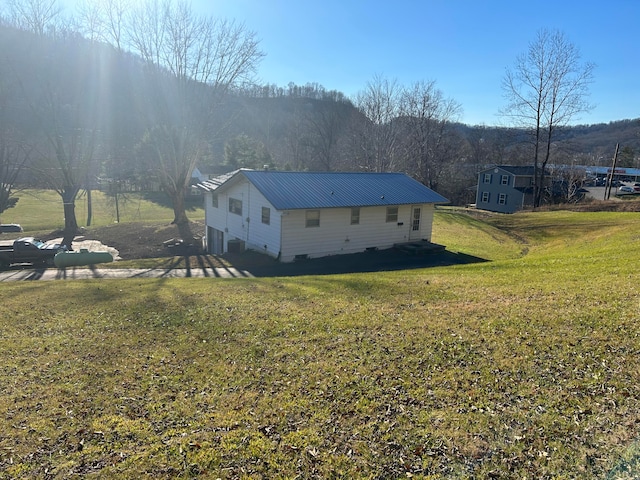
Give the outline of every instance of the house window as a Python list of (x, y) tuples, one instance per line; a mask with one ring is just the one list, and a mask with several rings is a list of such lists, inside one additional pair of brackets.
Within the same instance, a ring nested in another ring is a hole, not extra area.
[(397, 222), (398, 218), (398, 207), (387, 207), (386, 220), (387, 223), (393, 222)]
[(499, 196), (498, 203), (501, 205), (505, 205), (506, 203), (507, 195), (503, 193), (502, 192)]
[(488, 203), (490, 199), (490, 192), (482, 192), (482, 199), (481, 201), (485, 203)]
[(242, 215), (242, 201), (237, 199), (231, 198), (229, 198), (229, 212), (232, 213), (239, 215)]
[(307, 210), (306, 213), (306, 222), (305, 226), (308, 228), (313, 227), (319, 227), (320, 225), (320, 210)]
[(504, 185), (509, 185), (509, 176), (507, 175), (502, 175), (501, 178), (501, 184)]
[(217, 208), (218, 208), (218, 195), (215, 193), (213, 193), (212, 196), (212, 207)]
[(485, 173), (484, 176), (483, 183), (488, 184), (492, 183), (491, 182), (491, 179), (492, 175), (488, 173)]
[(354, 225), (359, 224), (360, 216), (360, 208), (352, 208), (351, 211), (351, 222), (350, 220), (351, 225)]
[(270, 223), (270, 208), (266, 207), (262, 207), (262, 212), (261, 216), (262, 220), (262, 223), (265, 224), (269, 225)]

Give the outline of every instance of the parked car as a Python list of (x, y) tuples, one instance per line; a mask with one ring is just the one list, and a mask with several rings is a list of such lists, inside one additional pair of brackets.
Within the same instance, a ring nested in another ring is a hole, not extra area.
[(619, 187), (616, 195), (625, 195), (634, 194), (636, 193), (633, 187), (628, 186), (624, 185), (624, 186)]
[(21, 232), (23, 231), (22, 227), (18, 224), (0, 224), (0, 233)]

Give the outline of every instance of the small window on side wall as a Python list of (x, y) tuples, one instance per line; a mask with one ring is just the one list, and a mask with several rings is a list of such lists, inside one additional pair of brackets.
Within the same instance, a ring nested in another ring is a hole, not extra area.
[(270, 224), (270, 208), (266, 207), (262, 207), (262, 215), (261, 213), (262, 223), (265, 224)]
[(482, 192), (482, 196), (481, 201), (484, 203), (488, 203), (490, 199), (490, 192)]
[(218, 195), (215, 193), (213, 193), (212, 196), (212, 207), (217, 208), (218, 208)]
[(320, 210), (307, 210), (306, 213), (306, 221), (305, 226), (308, 228), (315, 227), (319, 227), (320, 225)]
[(237, 199), (231, 198), (229, 198), (229, 212), (234, 214), (241, 215), (242, 215), (242, 201)]
[(360, 208), (352, 208), (351, 211), (351, 217), (350, 224), (353, 225), (359, 224), (360, 216)]
[(398, 208), (397, 206), (395, 207), (387, 207), (386, 220), (387, 223), (393, 222), (397, 222), (398, 220)]

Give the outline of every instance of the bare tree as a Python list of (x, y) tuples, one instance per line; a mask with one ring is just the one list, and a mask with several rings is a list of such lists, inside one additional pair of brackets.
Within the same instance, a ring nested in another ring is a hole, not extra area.
[[(192, 172), (205, 150), (201, 144), (213, 134), (209, 129), (212, 114), (218, 101), (230, 88), (250, 82), (263, 55), (253, 32), (247, 31), (244, 26), (233, 22), (194, 15), (188, 2), (149, 0), (129, 14), (127, 28), (128, 47), (146, 61), (152, 76), (147, 94), (147, 106), (153, 114), (148, 116), (148, 139), (156, 138), (158, 132), (168, 133), (167, 137), (158, 145), (163, 151), (156, 149), (154, 157), (157, 161), (154, 172), (174, 206), (174, 220), (185, 243), (193, 241), (183, 197), (189, 185)], [(188, 148), (185, 144), (187, 140), (197, 146)]]
[(6, 0), (9, 19), (13, 25), (24, 30), (30, 31), (39, 35), (43, 35), (56, 27), (61, 15), (62, 9), (58, 0)]
[(461, 106), (452, 99), (445, 98), (442, 92), (437, 88), (434, 81), (428, 82), (418, 82), (409, 88), (404, 89), (401, 98), (401, 109), (403, 130), (406, 134), (404, 145), (406, 167), (417, 179), (431, 188), (436, 189), (447, 164), (455, 161), (455, 153), (460, 142), (457, 137), (452, 141), (453, 133), (452, 122), (458, 121), (461, 110)]
[(41, 159), (39, 163), (34, 163), (33, 170), (40, 175), (42, 182), (57, 192), (62, 199), (65, 222), (63, 244), (71, 248), (73, 240), (78, 231), (75, 204), (77, 197), (87, 178), (87, 173), (91, 165), (95, 148), (97, 131), (91, 124), (91, 120), (86, 115), (88, 111), (63, 101), (52, 88), (47, 88), (43, 102), (33, 107), (46, 141), (41, 150)]
[[(80, 190), (86, 183), (97, 143), (102, 112), (101, 106), (107, 103), (104, 96), (107, 88), (96, 87), (95, 79), (99, 77), (96, 67), (99, 63), (100, 54), (86, 44), (78, 45), (73, 38), (42, 38), (30, 35), (25, 37), (27, 41), (21, 54), (29, 59), (27, 64), (38, 65), (37, 70), (31, 71), (17, 68), (15, 74), (21, 92), (19, 102), (29, 106), (30, 115), (22, 121), (23, 136), (30, 135), (30, 142), (36, 146), (30, 166), (30, 172), (35, 177), (39, 177), (40, 184), (56, 191), (61, 197), (64, 214), (64, 243), (70, 247), (78, 229), (75, 208), (75, 202)], [(75, 74), (82, 65), (83, 76)]]
[(356, 95), (355, 105), (368, 121), (358, 123), (358, 129), (354, 132), (354, 154), (362, 169), (369, 171), (380, 172), (388, 171), (393, 169), (396, 158), (399, 135), (398, 126), (395, 121), (400, 113), (400, 98), (401, 90), (397, 83), (380, 76), (375, 76), (373, 80), (368, 83), (365, 90)]
[(18, 199), (12, 195), (16, 192), (16, 182), (30, 158), (33, 147), (17, 139), (16, 133), (10, 130), (0, 132), (0, 214), (16, 204)]
[(503, 89), (508, 103), (501, 114), (511, 119), (515, 126), (528, 130), (531, 135), (533, 147), (533, 164), (536, 173), (534, 177), (534, 207), (541, 204), (546, 167), (551, 157), (553, 143), (560, 128), (569, 124), (579, 114), (593, 108), (587, 103), (588, 89), (593, 77), (594, 63), (582, 63), (579, 50), (559, 31), (540, 30), (526, 53), (518, 57), (513, 69), (508, 69), (503, 80)]
[(85, 0), (77, 4), (75, 17), (72, 23), (74, 28), (86, 38), (91, 41), (99, 41), (103, 40), (105, 34), (104, 29), (103, 4), (89, 0)]
[(310, 167), (314, 170), (331, 171), (339, 167), (341, 158), (339, 147), (340, 138), (347, 122), (342, 105), (329, 100), (313, 100), (305, 118), (306, 144), (307, 150), (311, 157)]
[(99, 3), (94, 0), (85, 0), (77, 4), (75, 18), (75, 28), (87, 38), (91, 40), (104, 42), (113, 45), (117, 50), (122, 51), (125, 46), (125, 30), (129, 5), (128, 0), (101, 0)]

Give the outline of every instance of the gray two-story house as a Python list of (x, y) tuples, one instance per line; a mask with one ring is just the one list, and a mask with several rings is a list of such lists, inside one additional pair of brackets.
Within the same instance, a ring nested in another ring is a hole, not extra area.
[(534, 166), (508, 166), (502, 165), (489, 168), (480, 172), (478, 176), (478, 184), (476, 198), (476, 207), (480, 209), (504, 213), (513, 213), (533, 203)]

